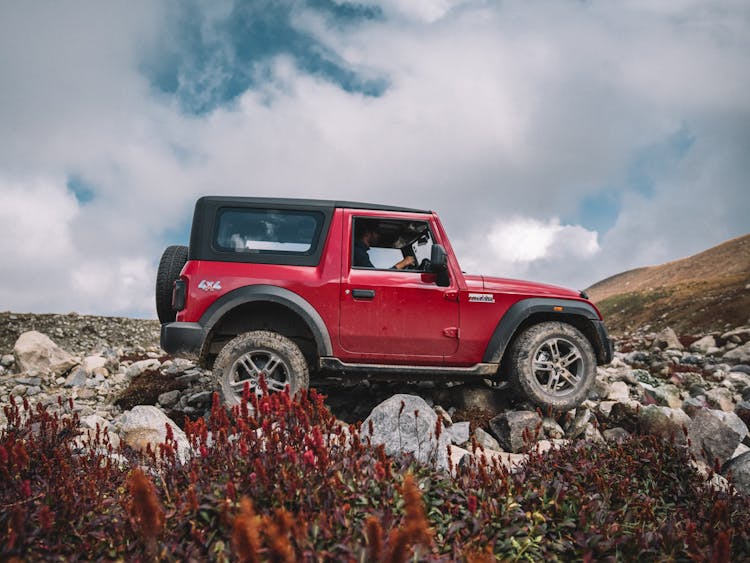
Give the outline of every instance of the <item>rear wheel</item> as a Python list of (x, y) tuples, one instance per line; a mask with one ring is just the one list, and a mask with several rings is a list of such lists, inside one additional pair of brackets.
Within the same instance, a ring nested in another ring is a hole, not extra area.
[(175, 321), (176, 313), (172, 306), (172, 294), (174, 281), (179, 278), (181, 271), (188, 259), (188, 247), (175, 245), (167, 247), (163, 253), (159, 265), (157, 275), (155, 293), (157, 314), (159, 319), (162, 324)]
[(589, 341), (577, 328), (563, 322), (543, 322), (525, 329), (514, 341), (510, 349), (510, 381), (518, 392), (542, 408), (551, 408), (557, 411), (565, 411), (575, 408), (585, 400), (595, 380), (596, 372), (596, 363), (593, 349)]
[(291, 397), (309, 386), (309, 369), (301, 350), (292, 340), (275, 332), (258, 330), (246, 333), (236, 337), (223, 347), (216, 359), (213, 370), (214, 376), (219, 380), (223, 397), (226, 404), (235, 405), (241, 402), (244, 385), (248, 384), (251, 393), (261, 394), (260, 379), (264, 378), (269, 391), (283, 391), (288, 384)]

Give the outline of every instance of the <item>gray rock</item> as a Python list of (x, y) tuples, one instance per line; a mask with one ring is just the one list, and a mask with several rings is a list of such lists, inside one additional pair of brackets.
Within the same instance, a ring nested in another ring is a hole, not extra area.
[(619, 426), (632, 433), (636, 430), (638, 423), (639, 412), (642, 407), (637, 401), (625, 401), (616, 403), (611, 407), (609, 418), (610, 425)]
[(729, 341), (739, 344), (744, 343), (750, 341), (750, 327), (740, 327), (725, 333), (721, 335), (722, 340)]
[(700, 410), (709, 407), (705, 399), (705, 396), (699, 395), (701, 396), (687, 398), (683, 403), (681, 408), (691, 418)]
[(683, 350), (684, 347), (679, 340), (675, 332), (672, 328), (668, 327), (657, 334), (654, 341), (654, 345), (662, 350), (666, 349)]
[(505, 452), (520, 453), (529, 449), (537, 440), (541, 434), (542, 418), (534, 411), (512, 411), (498, 415), (489, 421), (490, 429)]
[(575, 416), (570, 420), (569, 420), (565, 426), (565, 434), (568, 439), (575, 439), (581, 436), (584, 432), (588, 424), (592, 418), (592, 414), (590, 410), (585, 408), (578, 408), (575, 412)]
[(613, 401), (623, 401), (628, 400), (630, 396), (630, 392), (627, 383), (620, 381), (615, 381), (610, 386), (610, 391), (607, 398)]
[(645, 364), (650, 361), (650, 355), (643, 351), (634, 351), (625, 355), (623, 359), (627, 364), (632, 365), (636, 365)]
[(742, 441), (748, 434), (748, 427), (740, 418), (736, 413), (717, 410), (710, 410), (710, 413), (715, 416), (726, 425), (734, 430), (739, 436), (739, 440)]
[(15, 344), (13, 352), (16, 364), (20, 371), (44, 373), (51, 374), (55, 376), (63, 374), (76, 365), (76, 360), (68, 353), (55, 344), (48, 336), (36, 331), (28, 331), (20, 335)]
[(168, 407), (172, 407), (177, 402), (180, 397), (180, 390), (174, 390), (167, 392), (163, 393), (158, 396), (158, 402), (163, 406)]
[(736, 405), (734, 412), (746, 425), (750, 426), (750, 401), (746, 400), (743, 400)]
[(735, 404), (732, 392), (725, 388), (721, 387), (717, 387), (706, 392), (706, 398), (707, 402), (711, 407), (730, 412), (734, 410)]
[(64, 387), (82, 387), (86, 385), (87, 377), (85, 370), (81, 369), (75, 369), (67, 378), (64, 383)]
[(143, 450), (150, 445), (153, 451), (158, 451), (158, 445), (164, 443), (166, 439), (166, 425), (170, 426), (177, 444), (178, 459), (183, 463), (187, 461), (191, 454), (191, 447), (185, 433), (157, 407), (148, 405), (139, 405), (128, 411), (124, 412), (117, 420), (120, 437), (124, 443), (138, 450)]
[(744, 373), (750, 375), (750, 365), (744, 364), (737, 364), (732, 367), (732, 371)]
[(723, 465), (721, 474), (726, 476), (738, 491), (746, 495), (750, 495), (750, 452), (745, 453), (733, 458)]
[(11, 354), (4, 354), (0, 359), (0, 366), (4, 367), (5, 368), (10, 368), (15, 362), (14, 356)]
[(187, 373), (175, 378), (176, 382), (182, 385), (188, 386), (199, 381), (201, 376), (200, 373)]
[(188, 401), (188, 405), (196, 408), (205, 407), (210, 405), (212, 401), (213, 391), (203, 391), (189, 396)]
[(716, 348), (716, 342), (715, 338), (711, 335), (707, 335), (692, 343), (689, 348), (691, 351), (706, 354), (710, 348)]
[(750, 388), (750, 375), (743, 372), (739, 372), (733, 370), (724, 377), (724, 382), (732, 388), (735, 392), (742, 393), (745, 389)]
[(485, 449), (494, 450), (500, 450), (501, 447), (497, 440), (491, 435), (482, 429), (480, 428), (476, 428), (474, 433), (474, 437), (478, 445)]
[(565, 437), (565, 433), (563, 429), (557, 422), (554, 418), (543, 418), (542, 429), (545, 436), (552, 439), (560, 439)]
[(435, 436), (437, 415), (421, 397), (403, 394), (397, 394), (376, 406), (362, 425), (362, 438), (371, 440), (372, 445), (384, 445), (386, 454), (411, 453), (421, 463), (432, 464), (443, 469), (448, 469), (447, 450), (450, 440), (444, 431), (438, 440)]
[(641, 383), (640, 386), (644, 396), (647, 400), (647, 402), (653, 402), (658, 405), (665, 406), (672, 408), (680, 408), (682, 404), (679, 389), (675, 386), (671, 384), (666, 384), (657, 386), (653, 386)]
[(720, 465), (730, 458), (740, 442), (740, 436), (736, 431), (723, 422), (709, 410), (705, 409), (695, 414), (688, 428), (688, 437), (690, 441), (690, 450), (697, 458), (702, 459), (709, 465), (713, 465), (716, 459)]
[(26, 396), (35, 396), (41, 393), (41, 387), (37, 386), (28, 386), (26, 392)]
[(625, 429), (618, 427), (607, 429), (603, 431), (603, 437), (606, 442), (616, 444), (621, 444), (630, 437), (630, 433), (628, 433)]
[(27, 386), (20, 384), (18, 384), (13, 387), (10, 392), (14, 396), (20, 397), (25, 395), (27, 391)]
[(451, 441), (451, 443), (460, 446), (466, 444), (470, 438), (470, 422), (466, 421), (462, 422), (458, 422), (449, 426), (445, 429)]
[(38, 377), (18, 377), (14, 379), (15, 383), (30, 386), (40, 386), (42, 383), (42, 379)]
[(722, 359), (727, 362), (734, 364), (745, 364), (750, 363), (750, 341), (731, 350), (723, 355)]
[(685, 428), (688, 428), (691, 421), (684, 411), (663, 406), (651, 405), (642, 408), (638, 417), (638, 424), (641, 431), (648, 434), (660, 437), (667, 440), (674, 439), (676, 443), (681, 444), (685, 443)]
[(146, 371), (151, 370), (158, 370), (161, 364), (157, 359), (147, 359), (145, 360), (137, 361), (127, 368), (125, 373), (127, 377), (132, 378)]

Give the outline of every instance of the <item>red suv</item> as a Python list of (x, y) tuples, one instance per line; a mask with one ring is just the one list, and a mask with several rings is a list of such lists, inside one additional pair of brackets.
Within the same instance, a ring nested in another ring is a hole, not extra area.
[(212, 367), (227, 404), (238, 404), (246, 382), (255, 391), (262, 375), (273, 391), (289, 386), (292, 392), (308, 387), (311, 378), (324, 375), (389, 378), (395, 380), (490, 380), (500, 387), (508, 381), (515, 390), (538, 405), (560, 411), (576, 407), (585, 399), (595, 379), (596, 365), (611, 362), (613, 348), (599, 312), (583, 293), (543, 284), (462, 273), (437, 213), (425, 210), (337, 201), (228, 197), (203, 197), (196, 202), (189, 247), (169, 246), (162, 255), (156, 285), (156, 305), (161, 324), (161, 348), (174, 355), (194, 358)]

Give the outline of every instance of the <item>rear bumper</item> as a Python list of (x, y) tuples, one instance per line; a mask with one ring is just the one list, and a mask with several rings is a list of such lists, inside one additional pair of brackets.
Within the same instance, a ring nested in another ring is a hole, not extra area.
[(204, 341), (205, 333), (203, 326), (198, 323), (186, 322), (173, 322), (164, 324), (161, 327), (160, 344), (162, 349), (172, 355), (190, 358), (198, 358), (200, 354)]
[(611, 362), (614, 356), (614, 342), (609, 336), (603, 321), (595, 321), (593, 322), (600, 344), (599, 350), (597, 350), (597, 356), (598, 364), (601, 365), (607, 364)]

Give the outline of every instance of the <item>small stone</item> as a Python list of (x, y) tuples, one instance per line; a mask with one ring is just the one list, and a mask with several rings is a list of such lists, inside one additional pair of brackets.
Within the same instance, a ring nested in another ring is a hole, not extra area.
[(161, 364), (157, 359), (148, 359), (135, 362), (130, 366), (126, 370), (126, 377), (132, 378), (146, 371), (151, 370), (158, 370)]
[(732, 371), (735, 372), (739, 372), (744, 373), (750, 375), (750, 365), (744, 364), (737, 364), (732, 367)]
[(86, 383), (87, 379), (87, 375), (84, 369), (77, 369), (69, 375), (65, 381), (64, 386), (69, 388), (72, 387), (83, 387)]
[(732, 388), (736, 392), (741, 393), (750, 386), (750, 375), (743, 372), (739, 372), (733, 370), (724, 377), (724, 382)]
[(576, 409), (575, 417), (566, 425), (565, 431), (566, 437), (571, 440), (579, 437), (585, 430), (592, 417), (591, 411), (585, 408)]
[(718, 387), (708, 391), (706, 394), (706, 400), (711, 407), (730, 412), (734, 410), (735, 404), (733, 394), (727, 388)]
[(745, 495), (750, 495), (750, 451), (730, 459), (722, 468), (722, 475), (726, 475), (737, 490)]
[(33, 396), (37, 395), (42, 392), (41, 391), (41, 387), (37, 386), (29, 386), (26, 391), (26, 396)]
[(674, 330), (668, 327), (656, 335), (654, 342), (655, 346), (663, 350), (668, 349), (681, 350), (685, 349), (679, 340)]
[(13, 380), (18, 384), (21, 384), (29, 386), (39, 386), (42, 382), (41, 378), (37, 377), (18, 377)]
[(474, 434), (475, 439), (478, 445), (485, 449), (494, 450), (500, 450), (501, 447), (498, 441), (491, 435), (482, 429), (480, 428), (476, 428)]
[(557, 422), (554, 418), (543, 418), (542, 428), (544, 435), (551, 439), (561, 439), (565, 437), (565, 433), (563, 429)]
[(11, 354), (4, 354), (0, 359), (0, 365), (5, 368), (10, 368), (15, 362), (14, 356)]
[(190, 373), (186, 373), (183, 375), (176, 378), (175, 377), (175, 381), (181, 385), (188, 386), (199, 381), (200, 379), (200, 374)]
[(682, 409), (686, 414), (692, 418), (699, 410), (709, 407), (705, 399), (705, 396), (699, 395), (699, 396), (687, 398), (682, 404)]
[[(750, 363), (750, 342), (746, 343), (736, 347), (723, 355), (722, 359), (733, 364), (745, 364)], [(729, 345), (727, 345), (726, 349), (729, 349)]]
[(616, 427), (604, 430), (603, 435), (606, 442), (616, 444), (621, 444), (631, 436), (624, 428)]
[(213, 393), (212, 391), (204, 391), (191, 395), (188, 399), (188, 405), (196, 408), (205, 407), (211, 404)]
[(628, 400), (630, 396), (629, 387), (624, 381), (615, 381), (610, 386), (610, 391), (607, 398), (613, 401), (623, 401)]
[(466, 421), (462, 421), (449, 426), (445, 429), (451, 439), (451, 443), (460, 446), (467, 443), (470, 437), (470, 422)]
[(541, 430), (542, 420), (540, 416), (534, 411), (513, 411), (504, 413), (495, 417), (489, 421), (489, 425), (492, 432), (504, 450), (513, 453), (520, 453), (529, 448), (538, 438)]
[(710, 348), (716, 348), (716, 342), (715, 338), (711, 335), (707, 335), (692, 343), (689, 348), (691, 351), (706, 354)]
[(180, 390), (174, 390), (167, 392), (163, 393), (158, 396), (158, 401), (162, 406), (167, 407), (172, 407), (178, 400), (180, 396)]
[(19, 384), (14, 386), (11, 390), (11, 394), (14, 396), (23, 396), (25, 395), (27, 391), (27, 387), (25, 385)]

